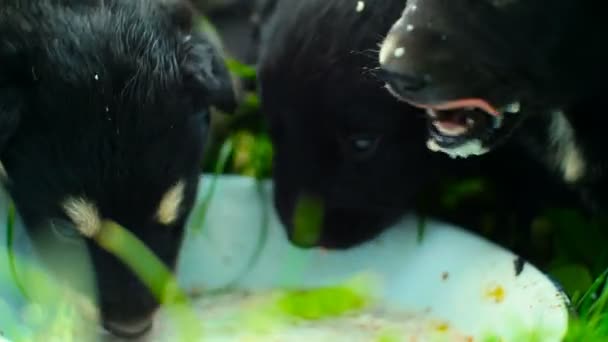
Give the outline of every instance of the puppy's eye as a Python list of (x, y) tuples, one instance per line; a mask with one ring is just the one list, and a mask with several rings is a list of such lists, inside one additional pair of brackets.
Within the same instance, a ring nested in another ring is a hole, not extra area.
[(353, 134), (355, 135), (350, 135), (342, 139), (342, 146), (346, 154), (357, 160), (361, 160), (369, 158), (374, 155), (377, 149), (381, 139), (380, 135), (366, 134)]
[(52, 219), (49, 221), (49, 225), (54, 235), (60, 239), (69, 242), (74, 242), (80, 240), (81, 236), (82, 236), (76, 228), (74, 224), (67, 220), (63, 219)]

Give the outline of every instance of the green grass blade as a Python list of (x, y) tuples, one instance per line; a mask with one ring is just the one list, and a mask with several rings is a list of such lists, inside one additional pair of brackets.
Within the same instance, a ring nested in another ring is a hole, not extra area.
[(130, 268), (148, 288), (170, 314), (178, 326), (181, 337), (183, 342), (198, 341), (202, 338), (202, 328), (195, 313), (191, 308), (188, 297), (180, 288), (175, 278), (163, 263), (141, 242), (127, 230), (112, 222), (106, 222), (103, 228), (94, 239), (103, 248), (114, 255)]
[(224, 171), (231, 155), (233, 154), (234, 146), (232, 139), (227, 139), (223, 144), (220, 150), (219, 156), (214, 171), (208, 191), (198, 205), (192, 211), (190, 224), (192, 231), (200, 233), (204, 230), (205, 218), (210, 205), (217, 186), (217, 181), (219, 177)]
[(8, 260), (10, 271), (11, 276), (16, 286), (21, 293), (23, 297), (29, 300), (30, 299), (24, 285), (20, 281), (17, 269), (16, 263), (16, 259), (14, 253), (14, 235), (16, 210), (13, 202), (9, 200), (7, 215), (6, 233), (6, 237)]

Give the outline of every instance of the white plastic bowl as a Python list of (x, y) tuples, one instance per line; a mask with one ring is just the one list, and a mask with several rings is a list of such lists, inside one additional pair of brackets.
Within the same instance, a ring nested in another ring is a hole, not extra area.
[[(505, 341), (516, 341), (523, 330), (542, 331), (542, 341), (560, 341), (567, 329), (568, 314), (566, 298), (551, 280), (533, 266), (526, 263), (520, 273), (516, 275), (517, 256), (496, 245), (453, 226), (427, 219), (422, 241), (418, 240), (417, 222), (415, 217), (408, 217), (374, 240), (347, 251), (301, 250), (289, 244), (275, 214), (271, 199), (272, 183), (266, 182), (259, 188), (254, 179), (232, 176), (220, 176), (202, 230), (189, 229), (178, 266), (179, 281), (187, 291), (201, 291), (219, 289), (229, 284), (241, 289), (309, 288), (324, 285), (341, 284), (360, 274), (372, 275), (380, 281), (377, 295), (381, 301), (408, 311), (424, 311), (478, 340), (491, 333)], [(212, 176), (205, 174), (199, 195), (201, 199), (208, 191)], [(251, 262), (261, 237), (265, 237), (257, 259)], [(4, 272), (5, 263), (0, 263), (0, 273)], [(1, 244), (5, 235), (2, 231)]]
[[(235, 287), (251, 289), (270, 289), (280, 287), (311, 287), (341, 283), (361, 273), (375, 275), (382, 283), (379, 296), (392, 305), (399, 305), (405, 310), (431, 310), (434, 316), (445, 321), (471, 336), (481, 338), (491, 332), (507, 341), (513, 341), (524, 329), (544, 331), (542, 341), (559, 341), (566, 332), (568, 316), (565, 296), (550, 279), (527, 262), (520, 274), (516, 276), (516, 255), (494, 244), (451, 225), (427, 220), (422, 241), (418, 240), (417, 219), (409, 216), (375, 240), (346, 251), (301, 250), (289, 244), (272, 206), (271, 182), (264, 183), (262, 198), (254, 180), (248, 178), (224, 176), (219, 179), (202, 233), (189, 232), (179, 265), (181, 282), (185, 288), (218, 289), (236, 279)], [(268, 215), (267, 236), (258, 259), (250, 269), (244, 273), (261, 235), (264, 211)]]

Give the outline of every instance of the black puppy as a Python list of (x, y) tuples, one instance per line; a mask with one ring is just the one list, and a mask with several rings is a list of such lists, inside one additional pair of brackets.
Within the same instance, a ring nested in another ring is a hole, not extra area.
[[(401, 12), (402, 1), (375, 0), (356, 3), (346, 0), (308, 1), (286, 0), (261, 0), (257, 17), (261, 18), (259, 72), (263, 111), (268, 120), (275, 149), (274, 171), (275, 205), (292, 241), (297, 245), (308, 247), (319, 245), (332, 248), (347, 248), (368, 240), (382, 231), (401, 216), (418, 208), (425, 212), (472, 229), (481, 229), (483, 217), (495, 214), (499, 223), (511, 222), (516, 229), (524, 230), (526, 224), (546, 206), (564, 204), (565, 192), (542, 173), (540, 165), (521, 156), (517, 149), (502, 149), (499, 153), (477, 159), (454, 161), (443, 155), (427, 153), (425, 146), (425, 112), (391, 97), (374, 75), (378, 66), (376, 49), (384, 33)], [(495, 184), (493, 203), (486, 198), (479, 202), (467, 202), (450, 212), (440, 208), (440, 184), (455, 179), (481, 177)], [(310, 202), (311, 197), (324, 207), (322, 231), (317, 240), (294, 233), (298, 198)], [(519, 177), (513, 177), (509, 162), (519, 162)], [(538, 185), (537, 191), (528, 194), (527, 181)], [(508, 232), (497, 232), (504, 237)]]
[(409, 0), (401, 17), (391, 29), (382, 46), (380, 59), (390, 91), (401, 99), (428, 110), (430, 139), (428, 145), (431, 149), (462, 157), (484, 154), (514, 133), (519, 141), (560, 175), (566, 183), (574, 185), (592, 199), (592, 205), (605, 208), (608, 203), (608, 182), (604, 171), (608, 164), (608, 155), (603, 147), (607, 118), (601, 106), (607, 72), (608, 50), (597, 40), (607, 33), (598, 1), (587, 0), (512, 0), (508, 1), (488, 0)]
[[(396, 101), (384, 91), (383, 86), (370, 72), (378, 65), (374, 57), (382, 35), (397, 18), (401, 6), (399, 1), (372, 0), (363, 8), (349, 0), (311, 1), (283, 0), (261, 2), (259, 16), (262, 24), (259, 33), (260, 52), (258, 64), (262, 109), (268, 120), (275, 149), (274, 169), (275, 203), (282, 222), (287, 228), (290, 239), (297, 245), (305, 247), (347, 248), (370, 239), (413, 207), (415, 196), (429, 174), (431, 154), (423, 148), (424, 116), (411, 106)], [(294, 231), (294, 216), (298, 200), (307, 198), (319, 201), (324, 211), (320, 235), (316, 240), (302, 239)]]
[(0, 157), (3, 167), (2, 181), (12, 197), (32, 239), (43, 257), (58, 254), (65, 257), (60, 264), (71, 264), (70, 252), (78, 243), (85, 244), (93, 264), (102, 318), (105, 326), (117, 336), (138, 336), (150, 327), (158, 302), (137, 278), (117, 259), (97, 246), (89, 238), (98, 232), (104, 220), (112, 220), (126, 227), (147, 245), (164, 262), (173, 268), (181, 243), (185, 221), (195, 198), (203, 149), (208, 126), (208, 109), (210, 105), (231, 106), (234, 99), (227, 70), (205, 37), (192, 30), (192, 12), (186, 4), (170, 1), (88, 1), (4, 1), (0, 11)]

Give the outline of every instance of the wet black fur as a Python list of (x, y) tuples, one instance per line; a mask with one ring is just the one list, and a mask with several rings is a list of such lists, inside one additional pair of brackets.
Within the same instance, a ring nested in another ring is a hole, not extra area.
[[(391, 24), (402, 13), (402, 1), (375, 0), (366, 2), (365, 10), (356, 13), (356, 2), (345, 0), (321, 0), (309, 1), (287, 0), (263, 0), (259, 16), (261, 20), (260, 34), (259, 79), (263, 111), (268, 121), (275, 149), (274, 171), (275, 205), (291, 239), (295, 244), (307, 247), (312, 245), (293, 239), (294, 204), (298, 196), (304, 194), (318, 196), (326, 206), (326, 215), (321, 240), (314, 244), (332, 248), (345, 248), (355, 246), (376, 236), (397, 219), (420, 205), (425, 212), (471, 228), (479, 228), (483, 215), (495, 210), (501, 218), (515, 218), (514, 225), (523, 230), (526, 220), (538, 214), (543, 206), (557, 203), (563, 189), (553, 187), (534, 161), (522, 162), (518, 150), (502, 150), (498, 155), (463, 161), (452, 161), (442, 155), (430, 153), (425, 148), (426, 133), (424, 113), (391, 97), (371, 71), (378, 67), (377, 56), (378, 45)], [(464, 203), (458, 212), (447, 213), (441, 209), (436, 187), (442, 180), (482, 176), (491, 178), (497, 185), (495, 203)], [(362, 154), (354, 153), (349, 138), (358, 136), (380, 137), (379, 143), (374, 151)], [(541, 190), (529, 194), (526, 182), (535, 182)], [(516, 162), (521, 168), (514, 172), (511, 164)], [(418, 202), (421, 194), (426, 200)]]
[[(197, 187), (203, 148), (209, 123), (208, 109), (212, 105), (230, 107), (234, 99), (227, 70), (204, 36), (192, 31), (192, 14), (187, 6), (176, 1), (125, 0), (87, 1), (11, 0), (0, 7), (0, 158), (8, 176), (3, 182), (43, 256), (55, 253), (65, 256), (84, 239), (73, 234), (74, 228), (59, 205), (69, 196), (84, 197), (96, 205), (104, 218), (113, 220), (126, 227), (151, 248), (164, 262), (173, 268), (181, 242), (185, 219), (191, 208)], [(158, 304), (140, 281), (115, 258), (103, 251), (91, 241), (85, 241), (94, 266), (103, 320), (118, 322), (136, 321), (148, 317)], [(185, 194), (178, 220), (169, 227), (158, 224), (154, 216), (162, 195), (179, 180), (186, 181)], [(60, 264), (71, 263), (67, 257)]]

